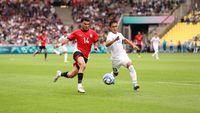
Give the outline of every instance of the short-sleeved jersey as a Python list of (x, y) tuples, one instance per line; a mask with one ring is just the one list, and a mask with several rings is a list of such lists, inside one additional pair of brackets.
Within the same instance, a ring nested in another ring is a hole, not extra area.
[(153, 37), (151, 40), (152, 43), (155, 48), (157, 46), (158, 47), (160, 43), (160, 38), (158, 37)]
[(45, 34), (42, 34), (38, 36), (38, 40), (40, 41), (40, 46), (46, 46), (46, 44), (47, 38)]
[(67, 36), (62, 35), (58, 40), (59, 42), (63, 42), (67, 37)]
[(85, 32), (79, 29), (77, 30), (76, 30), (69, 35), (68, 38), (70, 40), (76, 40), (76, 44), (75, 51), (79, 51), (83, 53), (81, 54), (85, 55), (83, 56), (88, 59), (88, 57), (90, 53), (93, 42), (94, 43), (98, 41), (98, 36), (96, 32), (90, 29), (89, 30)]
[(139, 45), (143, 44), (142, 43), (143, 37), (142, 35), (136, 35), (134, 39), (135, 41), (136, 39), (136, 44)]
[(127, 55), (127, 54), (124, 48), (123, 47), (122, 41), (126, 38), (122, 35), (122, 34), (118, 32), (115, 34), (113, 32), (109, 32), (107, 36), (106, 42), (107, 41), (112, 41), (113, 40), (119, 36), (119, 40), (115, 42), (111, 45), (108, 47), (108, 50), (111, 52), (112, 56), (112, 60), (118, 60), (122, 58)]

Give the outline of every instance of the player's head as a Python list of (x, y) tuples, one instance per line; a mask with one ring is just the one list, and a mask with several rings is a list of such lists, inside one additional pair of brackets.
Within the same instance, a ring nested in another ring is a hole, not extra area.
[(158, 36), (157, 32), (154, 32), (154, 35), (157, 36)]
[(90, 23), (90, 19), (86, 17), (83, 17), (81, 20), (81, 30), (86, 31), (90, 30), (89, 29)]
[(109, 25), (110, 29), (113, 33), (117, 33), (118, 24), (116, 20), (112, 20)]

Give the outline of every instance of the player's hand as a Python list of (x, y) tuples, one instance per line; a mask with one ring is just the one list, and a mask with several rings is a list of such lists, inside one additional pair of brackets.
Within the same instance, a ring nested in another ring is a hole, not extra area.
[(59, 44), (55, 44), (54, 47), (54, 48), (58, 48), (59, 46)]
[(118, 35), (115, 39), (115, 41), (119, 40), (119, 36)]

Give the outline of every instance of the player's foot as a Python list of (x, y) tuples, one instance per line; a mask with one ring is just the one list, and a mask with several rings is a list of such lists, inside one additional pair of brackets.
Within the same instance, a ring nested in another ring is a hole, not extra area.
[(78, 84), (78, 92), (81, 93), (85, 93), (85, 91), (82, 85), (83, 84)]
[(35, 53), (31, 56), (35, 57), (36, 54)]
[(136, 91), (140, 88), (139, 85), (135, 85), (137, 86), (134, 86), (134, 90)]
[(56, 82), (61, 76), (61, 71), (58, 70), (54, 78), (53, 82)]

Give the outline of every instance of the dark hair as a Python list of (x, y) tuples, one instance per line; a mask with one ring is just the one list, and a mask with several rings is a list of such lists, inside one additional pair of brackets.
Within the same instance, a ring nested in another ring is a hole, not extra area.
[(81, 20), (81, 22), (85, 21), (89, 22), (91, 20), (87, 17), (83, 17)]
[(111, 20), (111, 22), (109, 24), (110, 28), (113, 23), (117, 23), (117, 21), (115, 20)]

